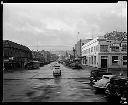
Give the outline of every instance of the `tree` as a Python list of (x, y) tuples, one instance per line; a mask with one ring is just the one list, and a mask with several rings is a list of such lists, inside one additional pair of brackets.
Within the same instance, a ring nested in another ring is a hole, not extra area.
[(126, 37), (127, 39), (127, 33), (126, 32), (122, 32), (112, 31), (114, 32), (107, 33), (103, 36), (108, 40), (119, 41), (120, 43), (120, 48), (121, 46), (122, 40), (123, 42)]

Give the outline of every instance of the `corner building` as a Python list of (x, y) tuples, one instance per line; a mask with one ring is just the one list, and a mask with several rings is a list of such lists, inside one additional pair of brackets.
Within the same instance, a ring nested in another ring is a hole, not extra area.
[(100, 68), (127, 68), (127, 39), (125, 39), (121, 44), (121, 48), (120, 46), (120, 42), (118, 41), (114, 42), (113, 40), (107, 40), (103, 37), (105, 36), (99, 36), (95, 38), (82, 46), (82, 64), (84, 65)]

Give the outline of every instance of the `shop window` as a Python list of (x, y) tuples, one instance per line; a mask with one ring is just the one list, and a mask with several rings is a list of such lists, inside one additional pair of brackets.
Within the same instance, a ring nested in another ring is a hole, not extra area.
[(83, 65), (84, 63), (84, 58), (83, 60)]
[(92, 61), (91, 61), (93, 65), (93, 56), (91, 56), (92, 60), (91, 58)]
[(123, 56), (123, 65), (127, 65), (127, 56)]
[(112, 56), (112, 64), (118, 64), (118, 56)]
[(94, 64), (96, 64), (96, 56), (94, 56)]
[(89, 56), (89, 65), (91, 60)]

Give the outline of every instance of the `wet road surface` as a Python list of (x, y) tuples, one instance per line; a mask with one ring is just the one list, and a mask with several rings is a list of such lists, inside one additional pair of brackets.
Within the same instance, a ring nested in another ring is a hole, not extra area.
[(90, 71), (85, 69), (86, 70), (73, 70), (70, 68), (69, 68), (62, 65), (61, 64), (62, 76), (57, 78), (53, 77), (52, 71), (50, 67), (51, 64), (49, 64), (42, 67), (40, 69), (30, 70), (17, 71), (10, 73), (4, 73), (3, 76), (3, 102), (107, 102), (104, 94), (103, 93), (95, 94), (95, 93), (89, 83), (89, 77)]

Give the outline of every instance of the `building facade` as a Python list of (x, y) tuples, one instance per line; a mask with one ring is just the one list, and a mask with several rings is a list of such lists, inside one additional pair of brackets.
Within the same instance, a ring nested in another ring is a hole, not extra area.
[(31, 50), (27, 47), (13, 42), (8, 40), (3, 40), (3, 62), (5, 69), (9, 69), (20, 68), (24, 67), (24, 65), (32, 59), (32, 54)]
[(84, 45), (82, 47), (82, 64), (85, 65), (91, 66), (99, 68), (127, 68), (127, 40), (126, 38), (123, 42), (122, 40), (121, 46), (123, 47), (120, 47), (120, 42), (118, 41), (114, 42), (113, 40), (107, 40), (103, 37), (105, 36), (99, 36), (95, 38)]
[(75, 57), (78, 58), (82, 56), (82, 51), (81, 50), (83, 45), (93, 39), (80, 39), (77, 43), (76, 45), (75, 43)]

